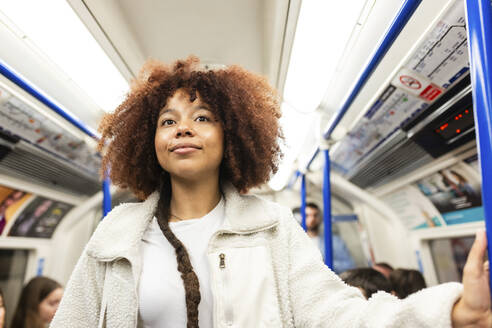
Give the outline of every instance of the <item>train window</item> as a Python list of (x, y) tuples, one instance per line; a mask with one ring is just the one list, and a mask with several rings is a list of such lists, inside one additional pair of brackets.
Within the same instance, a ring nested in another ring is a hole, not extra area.
[[(0, 287), (4, 294), (4, 301), (5, 303), (7, 320), (11, 320), (17, 304), (24, 282), (29, 252), (28, 250), (16, 249), (0, 249)], [(7, 327), (9, 326), (9, 322), (7, 322)]]
[(439, 283), (455, 281), (460, 282), (462, 279), (463, 270), (467, 256), (470, 250), (474, 240), (474, 236), (462, 236), (464, 237), (445, 238), (430, 240), (429, 245)]
[(357, 267), (364, 267), (368, 265), (368, 260), (364, 253), (360, 235), (360, 226), (357, 220), (350, 221), (336, 221), (332, 224), (333, 236), (333, 247), (334, 271), (338, 273)]

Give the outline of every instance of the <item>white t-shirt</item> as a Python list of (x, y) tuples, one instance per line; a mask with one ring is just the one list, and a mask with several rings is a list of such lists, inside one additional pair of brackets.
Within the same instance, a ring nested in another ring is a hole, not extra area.
[[(184, 285), (178, 270), (175, 250), (165, 237), (159, 227), (155, 216), (144, 235), (141, 251), (143, 265), (138, 288), (139, 298), (139, 311), (145, 328), (186, 327), (187, 320)], [(179, 240), (183, 243), (187, 250), (194, 270), (198, 277), (200, 286), (201, 300), (199, 304), (199, 328), (213, 328), (213, 297), (211, 289), (210, 273), (206, 252), (210, 238), (221, 226), (225, 219), (224, 202), (222, 198), (217, 206), (210, 212), (202, 218), (169, 223), (171, 229)]]

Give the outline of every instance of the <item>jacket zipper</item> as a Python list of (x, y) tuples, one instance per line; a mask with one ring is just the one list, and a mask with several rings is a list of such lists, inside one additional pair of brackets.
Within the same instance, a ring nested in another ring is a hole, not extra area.
[[(254, 233), (270, 229), (278, 225), (279, 223), (278, 221), (266, 226), (258, 229), (250, 230), (242, 232), (222, 229), (215, 232), (210, 239), (207, 248), (207, 253), (211, 254), (211, 245), (214, 239), (216, 239), (219, 235), (227, 233), (230, 234), (236, 234), (240, 235)], [(217, 287), (218, 287), (216, 271), (211, 269), (212, 286), (213, 300), (214, 298), (213, 309), (214, 314), (213, 319), (213, 327), (219, 327), (219, 310), (218, 305), (219, 297)], [(231, 307), (230, 313), (232, 314), (232, 309), (230, 301), (226, 298), (227, 306)], [(220, 253), (224, 255), (223, 262), (222, 261), (225, 270), (226, 266), (225, 259), (225, 254)], [(212, 268), (214, 267), (213, 263), (215, 262), (210, 257), (210, 263)], [(220, 267), (221, 263), (219, 254), (219, 273), (222, 269)], [(220, 279), (224, 277), (219, 274)], [(224, 282), (222, 288), (225, 284)], [(225, 292), (225, 288), (223, 288)], [(232, 319), (231, 322), (232, 325)]]
[(233, 310), (230, 298), (229, 297), (229, 278), (228, 271), (226, 267), (226, 255), (223, 253), (219, 253), (219, 269), (222, 280), (222, 292), (224, 296), (224, 315), (225, 321), (227, 326), (233, 326)]

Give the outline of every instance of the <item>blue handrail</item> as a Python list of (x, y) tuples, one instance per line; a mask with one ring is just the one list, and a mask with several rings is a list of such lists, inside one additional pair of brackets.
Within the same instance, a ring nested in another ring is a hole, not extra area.
[(331, 204), (331, 197), (330, 174), (330, 162), (329, 149), (324, 150), (325, 160), (324, 174), (323, 185), (323, 209), (324, 231), (325, 260), (325, 264), (331, 269), (333, 269), (333, 254), (332, 231)]
[(286, 188), (289, 189), (293, 187), (296, 182), (298, 178), (301, 174), (300, 171), (297, 170), (294, 175), (294, 177), (293, 175), (288, 183)]
[(99, 139), (99, 137), (95, 131), (86, 126), (76, 117), (60, 107), (53, 102), (44, 95), (33, 86), (22, 78), (4, 63), (0, 60), (0, 73), (22, 89), (52, 110), (64, 118), (76, 127), (92, 138)]
[(306, 231), (307, 231), (306, 220), (306, 179), (305, 174), (302, 174), (301, 179), (301, 208), (302, 224), (302, 228)]
[(111, 211), (112, 205), (110, 189), (110, 186), (111, 182), (109, 178), (105, 178), (103, 181), (102, 187), (103, 193), (103, 218)]
[[(324, 139), (329, 139), (332, 133), (343, 117), (382, 59), (383, 58), (421, 2), (421, 0), (406, 0), (395, 17), (379, 43), (368, 64), (364, 70), (360, 73), (356, 83), (344, 101), (342, 106), (335, 116), (330, 122), (328, 128), (324, 134)], [(325, 156), (325, 160), (323, 190), (323, 205), (324, 235), (325, 257), (325, 262), (329, 268), (333, 269), (333, 254), (332, 233), (331, 210), (330, 166), (330, 162), (329, 149), (324, 150)], [(305, 176), (303, 173), (301, 188), (301, 204), (302, 226), (306, 231), (305, 201), (306, 203)], [(308, 163), (307, 170), (321, 150), (318, 148)]]
[[(485, 222), (487, 233), (489, 262), (492, 262), (492, 202), (492, 171), (489, 169), (492, 162), (492, 12), (490, 0), (466, 0), (466, 10), (468, 41), (469, 47), (472, 94), (473, 98), (476, 134), (478, 150), (478, 155), (481, 167), (482, 183), (482, 197), (485, 216)], [(492, 284), (492, 276), (489, 272), (489, 280)]]
[(342, 106), (336, 114), (335, 118), (329, 122), (330, 124), (327, 130), (324, 134), (324, 139), (329, 139), (333, 131), (345, 114), (363, 87), (391, 46), (398, 36), (421, 2), (421, 0), (406, 0), (395, 17), (379, 43), (369, 62), (364, 70), (360, 74), (355, 85), (344, 101)]
[[(406, 0), (398, 12), (379, 43), (370, 60), (366, 67), (362, 70), (357, 79), (357, 82), (343, 102), (343, 105), (335, 115), (334, 119), (330, 121), (329, 125), (323, 136), (325, 139), (329, 139), (332, 133), (343, 117), (380, 62), (392, 45), (421, 2), (421, 0)], [(325, 239), (324, 237), (325, 249), (325, 262), (331, 269), (333, 264), (331, 207), (330, 170), (330, 163), (329, 150), (325, 150), (325, 160), (324, 177), (323, 192)], [(319, 147), (308, 163), (307, 168), (308, 169), (320, 151)]]
[[(332, 133), (347, 111), (356, 97), (380, 62), (412, 15), (421, 2), (421, 0), (406, 0), (394, 18), (384, 35), (372, 56), (370, 61), (366, 67), (362, 70), (357, 79), (357, 82), (344, 101), (342, 106), (336, 114), (324, 134), (324, 139), (329, 139)], [(307, 166), (308, 169), (316, 156), (319, 154), (319, 148), (312, 157)]]
[[(98, 134), (90, 128), (86, 126), (76, 117), (72, 114), (61, 108), (33, 86), (22, 78), (16, 72), (0, 60), (0, 74), (4, 75), (8, 79), (32, 96), (76, 127), (89, 136), (95, 139), (100, 139)], [(105, 216), (107, 212), (105, 212), (109, 206), (108, 213), (111, 209), (111, 195), (109, 191), (110, 180), (106, 179), (103, 183), (103, 193), (104, 197), (103, 202), (103, 211)]]
[(320, 152), (320, 148), (318, 147), (317, 149), (310, 160), (307, 165), (308, 170), (309, 169), (311, 165), (319, 153)]

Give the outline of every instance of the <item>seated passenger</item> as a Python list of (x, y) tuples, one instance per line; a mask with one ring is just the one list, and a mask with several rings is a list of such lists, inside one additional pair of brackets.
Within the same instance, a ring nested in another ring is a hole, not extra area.
[(103, 153), (103, 172), (110, 168), (110, 179), (115, 185), (129, 188), (144, 202), (119, 205), (114, 208), (99, 225), (87, 245), (70, 279), (63, 299), (50, 328), (84, 327), (133, 328), (139, 326), (151, 328), (270, 327), (422, 327), (442, 328), (485, 325), (492, 321), (487, 275), (482, 264), (486, 248), (485, 233), (479, 234), (470, 252), (462, 285), (449, 283), (433, 287), (402, 301), (387, 293), (376, 293), (367, 301), (359, 291), (344, 284), (322, 261), (318, 251), (287, 208), (247, 193), (251, 188), (263, 185), (278, 168), (280, 152), (280, 98), (266, 80), (236, 66), (208, 70), (199, 65), (198, 59), (193, 57), (170, 65), (153, 62), (146, 65), (123, 104), (102, 119), (100, 149)]
[[(354, 268), (355, 264), (349, 251), (344, 241), (337, 232), (335, 224), (332, 227), (332, 246), (333, 270), (336, 274)], [(306, 223), (307, 233), (313, 242), (320, 250), (324, 259), (326, 258), (326, 253), (325, 248), (324, 237), (321, 232), (320, 225), (321, 227), (321, 213), (317, 204), (311, 202), (306, 204)]]
[(318, 247), (324, 256), (324, 248), (323, 239), (320, 233), (321, 220), (319, 207), (314, 203), (307, 203), (305, 208), (306, 222), (306, 230), (308, 235), (316, 246)]
[(425, 288), (426, 288), (426, 283), (424, 278), (420, 272), (416, 270), (408, 269), (395, 269), (390, 275), (389, 279), (393, 287), (393, 289), (397, 297), (401, 299), (405, 298), (409, 295)]
[(368, 299), (375, 293), (382, 290), (386, 292), (391, 293), (392, 290), (390, 282), (385, 278), (383, 274), (371, 268), (356, 268), (344, 272), (340, 274), (340, 278), (346, 283), (351, 286), (359, 288), (362, 292), (364, 296)]
[(59, 283), (47, 277), (38, 276), (30, 280), (23, 289), (11, 324), (11, 328), (39, 328), (46, 327), (52, 320), (60, 302), (63, 294), (63, 289)]
[(386, 278), (387, 279), (389, 279), (390, 273), (394, 270), (392, 266), (385, 262), (379, 262), (372, 265), (372, 268), (382, 273)]

